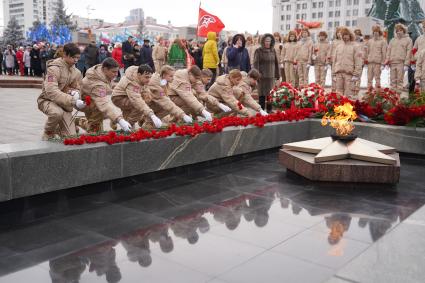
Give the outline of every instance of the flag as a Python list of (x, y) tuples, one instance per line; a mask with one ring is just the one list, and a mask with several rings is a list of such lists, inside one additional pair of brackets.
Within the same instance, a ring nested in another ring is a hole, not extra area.
[(203, 37), (207, 37), (207, 33), (211, 31), (214, 32), (218, 33), (222, 31), (223, 30), (225, 26), (222, 22), (218, 17), (207, 12), (201, 8), (199, 8), (198, 29), (198, 36)]

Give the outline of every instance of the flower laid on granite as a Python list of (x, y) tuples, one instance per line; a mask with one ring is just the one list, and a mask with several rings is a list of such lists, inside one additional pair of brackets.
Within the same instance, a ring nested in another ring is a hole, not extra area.
[(136, 142), (149, 139), (159, 139), (168, 137), (173, 135), (178, 136), (188, 136), (192, 137), (204, 133), (219, 133), (225, 128), (239, 126), (245, 127), (252, 125), (260, 128), (269, 123), (284, 121), (296, 121), (303, 120), (310, 117), (316, 110), (309, 108), (299, 109), (289, 110), (282, 112), (278, 111), (267, 116), (262, 116), (258, 114), (254, 117), (225, 117), (201, 124), (187, 125), (178, 126), (174, 124), (163, 130), (153, 130), (149, 131), (142, 129), (130, 134), (124, 134), (120, 132), (116, 132), (112, 131), (108, 133), (97, 135), (83, 135), (72, 138), (67, 138), (62, 142), (66, 145), (78, 145), (104, 142), (111, 145), (116, 143), (129, 142)]
[(274, 87), (276, 88), (272, 89), (269, 96), (274, 107), (280, 109), (287, 109), (291, 108), (291, 104), (295, 99), (298, 94), (298, 90), (291, 85), (290, 83), (284, 82), (282, 83), (281, 83), (279, 87)]

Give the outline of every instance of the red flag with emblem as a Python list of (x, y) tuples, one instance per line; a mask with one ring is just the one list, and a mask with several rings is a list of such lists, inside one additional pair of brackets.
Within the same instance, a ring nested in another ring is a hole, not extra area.
[(225, 26), (222, 22), (218, 17), (207, 12), (201, 8), (199, 8), (198, 29), (198, 36), (203, 37), (207, 37), (207, 33), (211, 31), (214, 32), (218, 33), (222, 31), (225, 27)]

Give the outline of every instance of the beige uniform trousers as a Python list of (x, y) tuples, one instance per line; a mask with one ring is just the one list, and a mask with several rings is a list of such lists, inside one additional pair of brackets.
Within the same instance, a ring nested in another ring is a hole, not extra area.
[(369, 63), (367, 73), (368, 71), (368, 88), (372, 88), (373, 86), (373, 79), (375, 79), (375, 86), (376, 88), (380, 88), (381, 86), (381, 75), (382, 71), (381, 68), (381, 64), (373, 63)]
[(352, 98), (354, 91), (353, 91), (355, 87), (354, 83), (352, 80), (353, 76), (351, 74), (341, 73), (337, 73), (335, 74), (336, 82), (336, 92), (337, 92), (343, 95), (348, 98)]
[(390, 66), (390, 78), (391, 82), (390, 84), (392, 89), (398, 92), (402, 92), (403, 90), (404, 69), (404, 64), (402, 63), (392, 63)]
[(45, 101), (40, 102), (38, 106), (39, 110), (47, 116), (47, 120), (44, 127), (45, 134), (57, 134), (63, 137), (69, 136), (76, 135), (76, 130), (74, 121), (72, 121), (72, 112), (68, 112), (63, 110), (60, 106), (51, 101), (43, 100)]
[(315, 80), (316, 84), (323, 86), (325, 85), (326, 77), (327, 70), (325, 65), (320, 65), (316, 64), (314, 68), (315, 68)]
[(307, 68), (307, 65), (309, 65), (305, 62), (298, 62), (297, 68), (297, 72), (299, 77), (299, 85), (302, 86), (306, 86), (308, 85), (309, 77), (308, 79), (309, 68)]
[(284, 65), (286, 81), (290, 83), (294, 86), (296, 85), (296, 71), (294, 67), (293, 63), (289, 62), (285, 62)]
[(163, 60), (154, 60), (154, 64), (155, 70), (156, 73), (160, 73), (161, 68), (165, 65), (165, 61)]

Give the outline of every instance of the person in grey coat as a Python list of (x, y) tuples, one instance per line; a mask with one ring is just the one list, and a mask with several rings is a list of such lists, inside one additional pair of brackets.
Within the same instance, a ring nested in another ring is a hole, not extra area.
[(15, 55), (16, 57), (15, 51), (14, 51), (12, 46), (10, 45), (8, 45), (6, 50), (4, 53), (4, 57), (6, 68), (8, 75), (12, 75), (13, 70), (15, 66)]
[(254, 62), (253, 66), (260, 72), (261, 76), (258, 86), (259, 99), (259, 103), (263, 109), (267, 109), (268, 113), (272, 111), (272, 104), (267, 102), (267, 108), (266, 105), (267, 98), (270, 94), (270, 92), (274, 86), (276, 82), (280, 78), (279, 69), (279, 60), (274, 47), (275, 43), (275, 40), (272, 34), (266, 34), (262, 36), (261, 43), (261, 47), (256, 50), (254, 54)]

